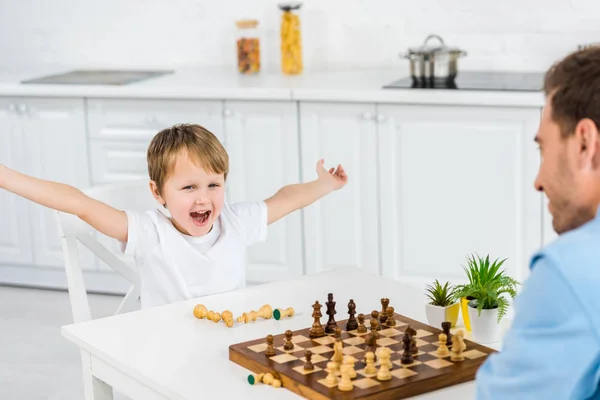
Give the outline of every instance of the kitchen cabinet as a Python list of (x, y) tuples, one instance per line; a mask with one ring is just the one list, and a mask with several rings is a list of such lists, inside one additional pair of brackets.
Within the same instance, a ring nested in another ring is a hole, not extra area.
[(380, 189), (379, 194), (380, 204), (382, 271), (384, 275), (423, 287), (435, 279), (447, 279), (457, 282), (465, 279), (461, 265), (465, 265), (466, 255), (476, 252), (483, 256), (489, 254), (491, 258), (508, 258), (504, 266), (510, 275), (521, 281), (527, 277), (530, 255), (541, 247), (541, 213), (542, 195), (534, 190), (534, 181), (540, 161), (537, 148), (533, 140), (540, 117), (540, 108), (509, 108), (499, 107), (383, 105), (377, 107), (380, 121), (378, 136)]
[[(296, 102), (246, 102), (226, 101), (224, 112), (224, 129), (230, 161), (230, 171), (227, 186), (230, 202), (262, 200), (271, 196), (285, 185), (300, 183), (298, 118)], [(268, 236), (265, 242), (255, 244), (248, 249), (247, 279), (251, 282), (266, 282), (301, 276), (303, 271), (301, 211), (296, 211), (268, 226)]]
[(303, 102), (300, 106), (300, 116), (302, 181), (307, 182), (317, 179), (316, 164), (319, 159), (324, 158), (326, 169), (342, 164), (348, 175), (349, 181), (343, 189), (333, 192), (304, 209), (304, 250), (307, 273), (314, 273), (338, 267), (356, 267), (363, 268), (375, 274), (380, 274), (379, 238), (379, 224), (378, 171), (376, 107), (373, 103), (346, 104)]

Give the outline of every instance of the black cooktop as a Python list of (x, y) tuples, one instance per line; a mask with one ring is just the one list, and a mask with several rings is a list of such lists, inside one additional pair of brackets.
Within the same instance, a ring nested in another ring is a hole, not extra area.
[(393, 82), (382, 87), (385, 89), (402, 89), (406, 88), (421, 89), (448, 89), (481, 90), (516, 91), (541, 91), (543, 83), (544, 73), (518, 72), (495, 72), (473, 71), (461, 71), (454, 80), (448, 81), (418, 80), (413, 80), (410, 76)]

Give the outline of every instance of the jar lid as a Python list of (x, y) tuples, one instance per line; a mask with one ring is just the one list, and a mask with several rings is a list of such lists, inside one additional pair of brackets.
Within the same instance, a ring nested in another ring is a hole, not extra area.
[(257, 27), (258, 23), (258, 20), (254, 19), (247, 19), (243, 20), (240, 20), (236, 21), (236, 24), (238, 28), (253, 28)]
[[(422, 55), (429, 55), (443, 53), (460, 53), (463, 51), (461, 49), (447, 46), (444, 42), (442, 38), (437, 35), (433, 34), (428, 36), (425, 40), (424, 44), (418, 47), (414, 48), (409, 48), (409, 54)], [(439, 40), (439, 44), (435, 44), (429, 45), (428, 42), (434, 38)]]

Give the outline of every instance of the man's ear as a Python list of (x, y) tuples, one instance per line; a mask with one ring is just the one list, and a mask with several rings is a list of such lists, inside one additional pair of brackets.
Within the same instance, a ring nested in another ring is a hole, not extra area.
[(575, 137), (577, 141), (578, 151), (578, 163), (582, 168), (597, 169), (600, 165), (600, 151), (599, 144), (600, 146), (598, 126), (589, 118), (585, 118), (580, 120), (575, 129)]
[(158, 187), (155, 181), (151, 180), (149, 183), (151, 193), (152, 193), (154, 197), (161, 205), (166, 206), (166, 202), (164, 200), (161, 195)]

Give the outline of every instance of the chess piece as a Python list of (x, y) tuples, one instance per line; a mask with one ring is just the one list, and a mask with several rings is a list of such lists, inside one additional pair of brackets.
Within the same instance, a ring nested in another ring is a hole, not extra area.
[(291, 307), (287, 307), (289, 308), (283, 309), (277, 308), (277, 309), (273, 311), (273, 316), (276, 320), (280, 320), (281, 318), (294, 316), (295, 312), (293, 308)]
[(383, 381), (390, 380), (392, 376), (391, 375), (389, 366), (391, 365), (390, 357), (390, 353), (386, 351), (382, 351), (379, 356), (380, 360), (380, 367), (378, 372), (377, 373), (377, 379)]
[(276, 353), (273, 345), (274, 341), (274, 339), (273, 335), (270, 334), (266, 336), (267, 346), (265, 353), (267, 357), (270, 357), (276, 355)]
[(266, 373), (263, 378), (263, 382), (268, 385), (270, 385), (274, 387), (281, 387), (281, 381), (278, 379), (274, 378), (274, 376), (270, 373)]
[(373, 319), (377, 321), (377, 326), (376, 324), (377, 329), (375, 330), (381, 330), (381, 326), (379, 324), (379, 312), (377, 310), (373, 310), (371, 314), (372, 318)]
[(209, 310), (207, 314), (207, 319), (212, 321), (216, 323), (220, 321), (221, 319), (220, 313), (216, 312), (213, 311), (213, 310)]
[(365, 356), (365, 360), (366, 366), (364, 372), (365, 375), (372, 375), (377, 373), (377, 370), (375, 366), (375, 356), (374, 352), (368, 351)]
[(264, 378), (265, 373), (261, 373), (256, 375), (252, 374), (248, 375), (248, 377), (247, 379), (250, 385), (254, 385), (263, 381), (263, 376)]
[[(379, 352), (380, 358), (380, 363), (387, 363), (388, 368), (391, 369), (393, 368), (393, 365), (391, 361), (392, 351), (389, 347), (381, 347)], [(382, 354), (386, 353), (388, 357), (386, 358), (381, 357), (381, 353)]]
[(370, 320), (370, 328), (372, 332), (376, 332), (381, 329), (380, 328), (380, 327), (378, 319), (374, 318)]
[(396, 326), (396, 321), (394, 317), (394, 313), (395, 311), (394, 307), (390, 306), (386, 308), (387, 318), (384, 323), (384, 324), (390, 327)]
[(201, 319), (205, 318), (207, 314), (208, 311), (206, 307), (202, 304), (198, 304), (194, 307), (193, 312), (193, 314), (196, 318)]
[(314, 370), (314, 365), (313, 365), (311, 360), (312, 358), (312, 353), (310, 350), (306, 350), (305, 353), (306, 362), (304, 364), (304, 370), (310, 371)]
[(406, 331), (402, 338), (403, 346), (403, 351), (404, 349), (401, 359), (401, 363), (404, 364), (412, 364), (414, 361), (411, 350), (411, 335), (407, 332)]
[(340, 328), (336, 326), (334, 334), (334, 337), (337, 341), (337, 339), (341, 339), (341, 328)]
[(383, 298), (381, 299), (382, 309), (380, 313), (380, 323), (383, 324), (387, 319), (387, 308), (389, 304), (389, 299), (387, 298)]
[(320, 322), (320, 318), (322, 317), (321, 310), (322, 305), (317, 301), (313, 305), (313, 311), (312, 316), (314, 319), (312, 326), (309, 331), (309, 338), (316, 338), (325, 336), (325, 331), (322, 326)]
[(437, 350), (436, 354), (442, 357), (449, 355), (449, 350), (446, 344), (446, 340), (447, 338), (445, 334), (444, 333), (440, 333), (438, 337), (439, 339), (439, 346)]
[(247, 313), (245, 312), (239, 317), (237, 318), (237, 322), (240, 323), (248, 323), (254, 321), (259, 317), (259, 313), (253, 310)]
[(333, 346), (334, 352), (331, 361), (335, 364), (335, 368), (336, 372), (340, 370), (340, 367), (343, 361), (344, 354), (343, 353), (343, 346), (341, 340), (337, 340), (334, 344)]
[(328, 300), (326, 303), (327, 309), (326, 313), (329, 317), (328, 321), (325, 328), (325, 332), (329, 334), (334, 333), (337, 326), (334, 316), (336, 313), (335, 307), (336, 303), (333, 299), (333, 294), (329, 292), (328, 296)]
[(258, 313), (258, 317), (265, 319), (269, 319), (272, 317), (273, 313), (271, 306), (267, 304), (265, 304), (259, 309)]
[(344, 364), (349, 366), (349, 375), (351, 379), (352, 379), (356, 378), (357, 374), (355, 370), (355, 364), (357, 360), (353, 356), (349, 355), (345, 357), (343, 362)]
[(373, 352), (375, 358), (376, 358), (375, 354), (377, 346), (376, 344), (377, 342), (377, 335), (376, 331), (372, 331), (365, 339), (366, 347), (367, 345), (366, 350), (369, 350)]
[(455, 335), (452, 339), (452, 349), (451, 360), (454, 361), (463, 361), (464, 359), (462, 347), (463, 345), (461, 337)]
[(284, 334), (285, 335), (285, 339), (284, 350), (292, 350), (294, 349), (294, 345), (291, 339), (292, 339), (293, 332), (290, 330), (286, 330)]
[(465, 342), (464, 339), (464, 331), (462, 330), (458, 330), (457, 332), (456, 330), (455, 336), (459, 336), (461, 340), (462, 348), (463, 353), (465, 351), (467, 347)]
[(411, 350), (411, 354), (417, 354), (419, 351), (417, 346), (415, 337), (416, 335), (416, 330), (409, 325), (404, 332), (409, 334), (410, 338)]
[(450, 333), (451, 326), (451, 322), (445, 321), (447, 322), (442, 322), (442, 329), (447, 338), (446, 343), (447, 346), (451, 346), (453, 342), (451, 341), (452, 336)]
[(356, 312), (356, 306), (353, 299), (350, 299), (350, 300), (348, 304), (348, 313), (350, 316), (347, 322), (346, 327), (346, 331), (352, 331), (357, 329), (358, 328), (358, 324), (355, 317), (354, 316)]
[(358, 324), (357, 333), (367, 333), (368, 330), (367, 329), (364, 323), (365, 317), (362, 313), (358, 315)]
[(221, 317), (224, 322), (228, 327), (232, 327), (234, 323), (233, 316), (233, 315), (230, 310), (225, 310), (221, 315)]
[(350, 368), (352, 368), (348, 365), (343, 365), (340, 367), (341, 373), (341, 378), (338, 385), (338, 389), (342, 391), (351, 391), (353, 388), (353, 384), (350, 377)]
[(326, 372), (327, 370), (328, 374), (326, 378), (326, 383), (331, 386), (337, 385), (338, 381), (338, 379), (336, 375), (336, 364), (333, 362), (328, 362), (327, 365)]

